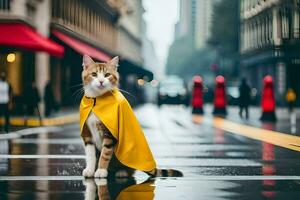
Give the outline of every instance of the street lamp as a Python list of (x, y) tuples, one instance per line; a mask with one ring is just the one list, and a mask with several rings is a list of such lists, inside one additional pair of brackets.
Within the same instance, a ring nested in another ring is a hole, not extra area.
[(9, 53), (7, 56), (7, 62), (12, 63), (15, 61), (16, 57), (17, 56), (13, 53)]

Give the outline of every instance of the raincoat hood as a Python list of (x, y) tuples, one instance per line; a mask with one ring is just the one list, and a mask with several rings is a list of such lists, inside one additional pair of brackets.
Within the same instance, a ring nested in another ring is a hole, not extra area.
[(114, 152), (119, 161), (126, 166), (135, 169), (143, 171), (150, 171), (156, 168), (156, 164), (143, 132), (135, 115), (130, 105), (126, 99), (118, 89), (114, 89), (112, 92), (108, 92), (100, 97), (94, 98), (89, 98), (84, 96), (81, 101), (80, 108), (80, 130), (82, 135), (83, 126), (89, 115), (91, 111), (96, 115), (109, 130), (117, 142)]

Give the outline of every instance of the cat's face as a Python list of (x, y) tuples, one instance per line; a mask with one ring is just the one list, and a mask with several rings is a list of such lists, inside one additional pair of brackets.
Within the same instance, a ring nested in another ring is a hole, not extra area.
[(85, 96), (93, 98), (100, 96), (118, 86), (119, 74), (118, 76), (117, 68), (119, 59), (116, 57), (106, 63), (97, 63), (92, 60), (89, 56), (85, 55), (83, 57), (83, 66), (82, 77)]

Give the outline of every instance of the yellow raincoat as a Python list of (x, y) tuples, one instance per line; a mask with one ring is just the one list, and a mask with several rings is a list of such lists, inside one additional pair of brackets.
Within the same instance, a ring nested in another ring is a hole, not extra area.
[(102, 122), (109, 130), (114, 137), (117, 141), (116, 147), (114, 152), (119, 161), (123, 164), (131, 168), (143, 171), (150, 171), (156, 168), (156, 164), (143, 132), (132, 110), (130, 105), (126, 99), (121, 93), (118, 89), (114, 89), (114, 90), (94, 99), (92, 98), (88, 98), (84, 96), (81, 101), (80, 108), (80, 125), (81, 135), (83, 128), (84, 124), (88, 117), (90, 112), (93, 111), (94, 113)]
[(132, 199), (141, 200), (153, 200), (154, 198), (154, 191), (155, 189), (154, 182), (148, 182), (140, 184), (130, 186), (127, 188), (121, 191), (117, 198), (115, 199), (120, 200), (128, 200)]

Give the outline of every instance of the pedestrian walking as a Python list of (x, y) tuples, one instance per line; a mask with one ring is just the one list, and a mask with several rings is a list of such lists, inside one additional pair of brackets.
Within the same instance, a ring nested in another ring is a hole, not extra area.
[(0, 117), (5, 117), (4, 130), (6, 132), (10, 131), (9, 130), (10, 121), (9, 123), (10, 112), (11, 103), (12, 95), (12, 90), (10, 85), (7, 81), (5, 72), (1, 72), (0, 77)]
[[(35, 111), (36, 111), (40, 121), (41, 123), (41, 116), (38, 105), (41, 99), (39, 94), (38, 90), (34, 81), (32, 81), (31, 85), (29, 85), (25, 91), (24, 98), (25, 103), (26, 107), (26, 115), (27, 117), (33, 115), (35, 115)], [(27, 124), (27, 119), (24, 120), (26, 121), (25, 123)]]
[(296, 95), (295, 91), (291, 88), (290, 87), (287, 91), (286, 96), (286, 101), (288, 104), (290, 117), (291, 133), (296, 133), (296, 128), (297, 126), (296, 127), (297, 118), (296, 120), (297, 117), (295, 112), (294, 109), (295, 104), (296, 100)]
[(55, 106), (55, 101), (53, 92), (52, 87), (50, 82), (49, 80), (45, 87), (44, 97), (45, 105), (45, 116), (48, 117), (52, 114), (51, 113)]
[(250, 95), (251, 90), (245, 78), (243, 78), (239, 87), (239, 95), (240, 93), (239, 100), (239, 109), (240, 107), (239, 114), (242, 119), (243, 115), (243, 114), (245, 110), (245, 116), (248, 120), (249, 116), (249, 112), (248, 108), (250, 104), (251, 98), (251, 93)]
[(216, 84), (215, 86), (214, 97), (214, 107), (213, 114), (219, 116), (226, 116), (227, 114), (227, 110), (226, 108), (227, 104), (226, 93), (225, 78), (222, 76), (217, 76), (215, 80)]
[(286, 96), (286, 101), (288, 105), (289, 109), (289, 112), (292, 112), (294, 108), (296, 100), (296, 95), (295, 91), (291, 88), (290, 87), (287, 91)]

